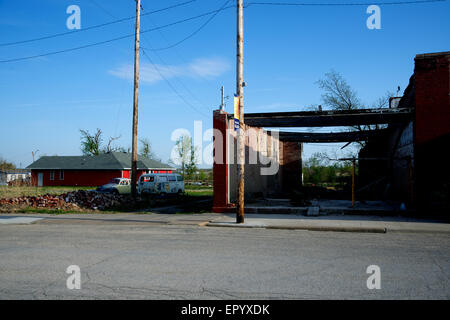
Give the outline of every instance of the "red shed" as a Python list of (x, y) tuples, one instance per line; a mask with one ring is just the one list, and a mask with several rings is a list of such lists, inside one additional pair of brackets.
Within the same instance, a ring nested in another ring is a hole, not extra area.
[[(111, 179), (119, 177), (130, 178), (131, 174), (131, 154), (122, 152), (112, 152), (95, 156), (44, 156), (31, 164), (26, 168), (31, 170), (32, 180), (32, 184), (36, 186), (99, 186), (108, 183)], [(137, 177), (145, 173), (154, 172), (166, 173), (171, 173), (176, 170), (168, 165), (155, 160), (144, 157), (138, 156), (137, 169)]]

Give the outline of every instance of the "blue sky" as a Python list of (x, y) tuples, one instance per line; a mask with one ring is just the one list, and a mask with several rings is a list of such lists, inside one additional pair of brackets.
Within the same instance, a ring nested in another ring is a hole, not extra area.
[[(244, 12), (244, 77), (247, 84), (244, 103), (246, 112), (261, 112), (305, 110), (308, 106), (321, 103), (321, 92), (316, 82), (332, 69), (341, 73), (368, 107), (387, 91), (396, 91), (397, 86), (405, 88), (413, 71), (415, 54), (449, 50), (450, 28), (450, 1), (422, 4), (381, 6), (381, 30), (368, 30), (366, 6), (301, 6), (297, 7), (249, 6)], [(132, 74), (134, 39), (130, 37), (103, 45), (29, 60), (0, 64), (0, 109), (3, 121), (0, 127), (0, 156), (24, 167), (32, 162), (31, 151), (39, 149), (38, 155), (80, 155), (80, 129), (94, 130), (101, 127), (105, 140), (110, 136), (122, 136), (116, 143), (127, 148), (131, 146), (131, 126), (133, 94)], [(212, 127), (212, 112), (220, 103), (220, 86), (225, 85), (226, 95), (232, 97), (235, 90), (235, 46), (236, 20), (234, 8), (222, 11), (204, 28), (188, 40), (171, 49), (155, 52), (150, 49), (168, 46), (188, 36), (210, 17), (205, 17), (145, 34), (141, 39), (141, 45), (164, 76), (189, 105), (178, 96), (142, 54), (139, 99), (139, 136), (149, 138), (158, 157), (167, 161), (174, 143), (170, 135), (176, 128), (186, 128), (192, 132), (195, 119), (203, 121), (204, 130)], [(58, 0), (22, 1), (0, 0), (0, 43), (22, 40), (68, 31), (66, 7), (77, 4), (81, 10), (81, 29), (135, 14), (134, 0)], [(12, 46), (0, 46), (0, 60), (28, 56), (80, 46), (133, 33), (134, 21), (130, 20), (105, 27), (50, 39)], [(220, 8), (226, 0), (198, 0), (188, 5), (141, 17), (141, 29), (146, 30)], [(142, 1), (143, 13), (173, 5), (186, 0)], [(308, 157), (312, 152), (339, 150), (339, 145), (306, 145), (304, 157)], [(226, 110), (232, 112), (231, 98)], [(348, 2), (327, 0), (330, 4)]]

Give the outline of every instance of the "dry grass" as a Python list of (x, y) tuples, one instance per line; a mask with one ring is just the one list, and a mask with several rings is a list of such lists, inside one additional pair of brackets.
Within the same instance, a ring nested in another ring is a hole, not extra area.
[(0, 186), (0, 199), (5, 198), (9, 198), (25, 196), (34, 196), (48, 194), (54, 194), (56, 195), (77, 190), (85, 190), (96, 189), (93, 187), (66, 186), (46, 187), (22, 186)]

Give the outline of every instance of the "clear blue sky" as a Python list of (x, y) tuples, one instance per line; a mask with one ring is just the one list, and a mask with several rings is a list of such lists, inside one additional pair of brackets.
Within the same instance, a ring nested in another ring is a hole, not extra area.
[[(245, 58), (244, 77), (248, 85), (245, 89), (245, 112), (259, 112), (303, 110), (310, 105), (320, 103), (321, 93), (315, 82), (331, 69), (340, 72), (368, 106), (387, 91), (395, 91), (398, 85), (404, 90), (414, 67), (414, 56), (419, 53), (450, 50), (450, 1), (437, 3), (381, 6), (381, 30), (369, 30), (366, 26), (366, 6), (305, 6), (295, 7), (251, 6), (245, 9)], [(31, 151), (39, 149), (38, 155), (80, 155), (80, 129), (94, 130), (101, 127), (105, 137), (122, 135), (116, 143), (126, 147), (131, 146), (131, 127), (133, 92), (132, 72), (134, 39), (130, 37), (103, 45), (29, 60), (0, 64), (0, 156), (24, 167), (32, 162)], [(194, 120), (203, 120), (203, 129), (212, 128), (212, 111), (220, 104), (220, 87), (224, 84), (228, 96), (232, 97), (235, 89), (235, 43), (236, 21), (234, 8), (220, 13), (204, 28), (190, 39), (171, 49), (155, 53), (148, 48), (163, 47), (175, 43), (192, 33), (210, 17), (205, 17), (145, 34), (141, 40), (141, 44), (166, 78), (192, 106), (188, 105), (168, 86), (145, 57), (141, 55), (141, 77), (139, 97), (139, 137), (148, 137), (160, 159), (167, 160), (174, 144), (170, 139), (172, 131), (178, 128), (193, 130)], [(81, 28), (135, 15), (134, 0), (58, 0), (22, 1), (0, 0), (0, 43), (23, 40), (66, 31), (67, 7), (74, 4), (81, 8)], [(0, 60), (33, 55), (76, 47), (133, 33), (134, 21), (129, 21), (61, 37), (18, 45), (0, 47)], [(198, 0), (192, 4), (142, 17), (141, 28), (145, 30), (220, 8), (226, 0)], [(143, 13), (182, 2), (187, 0), (142, 1)], [(337, 149), (337, 146), (323, 147), (312, 145), (305, 147), (305, 157), (316, 151)], [(233, 112), (230, 98), (226, 111)], [(326, 0), (330, 3), (359, 2)]]

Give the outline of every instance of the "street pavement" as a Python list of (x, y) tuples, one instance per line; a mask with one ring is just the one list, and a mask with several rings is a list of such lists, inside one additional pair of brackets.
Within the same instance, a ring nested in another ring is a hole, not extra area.
[[(28, 224), (0, 224), (0, 299), (450, 299), (450, 234), (445, 232), (412, 231), (379, 233), (355, 232), (333, 232), (261, 228), (221, 228), (204, 226), (210, 221), (225, 222), (228, 216), (211, 214), (197, 215), (131, 214), (68, 214), (64, 215), (26, 215), (44, 219)], [(66, 269), (71, 265), (78, 265), (81, 271), (81, 289), (68, 290), (66, 283), (68, 276)], [(370, 265), (378, 265), (381, 272), (381, 289), (367, 289), (367, 269)], [(12, 216), (4, 215), (0, 217), (6, 219)]]

